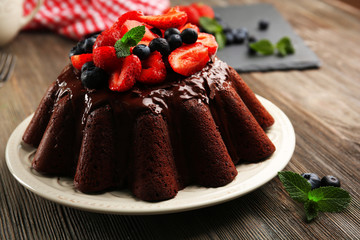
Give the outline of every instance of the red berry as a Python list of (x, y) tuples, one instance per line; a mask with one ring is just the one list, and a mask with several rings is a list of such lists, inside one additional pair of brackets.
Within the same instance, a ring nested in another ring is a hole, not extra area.
[(118, 19), (111, 28), (114, 29), (120, 30), (120, 29), (126, 20), (139, 20), (139, 17), (145, 15), (140, 11), (129, 11), (120, 16)]
[(109, 81), (109, 88), (113, 91), (117, 91), (122, 92), (126, 91), (130, 89), (134, 86), (135, 83), (137, 78), (139, 78), (141, 71), (142, 68), (140, 59), (135, 55), (131, 54), (124, 59), (121, 69), (118, 69), (111, 74)]
[(195, 30), (199, 33), (200, 33), (200, 30), (199, 30), (198, 26), (195, 25), (190, 23), (188, 23), (186, 24), (180, 28), (179, 29), (181, 33), (184, 29), (189, 28), (191, 28)]
[(72, 65), (76, 68), (76, 69), (81, 70), (82, 66), (87, 62), (89, 62), (93, 60), (93, 54), (91, 53), (86, 53), (88, 54), (73, 55), (71, 58)]
[(150, 16), (141, 16), (139, 17), (141, 21), (145, 23), (158, 28), (161, 29), (175, 28), (179, 27), (183, 25), (187, 22), (187, 14), (184, 12), (175, 7), (176, 8), (171, 8), (168, 12), (162, 15)]
[(198, 42), (193, 44), (185, 45), (174, 50), (169, 56), (169, 62), (173, 70), (178, 73), (185, 76), (189, 76), (201, 70), (206, 65), (209, 60), (208, 48)]
[(189, 5), (185, 6), (179, 6), (180, 11), (182, 11), (186, 12), (187, 16), (187, 22), (195, 25), (199, 25), (199, 20), (200, 16), (198, 12), (193, 6)]
[(204, 33), (199, 33), (197, 42), (199, 42), (201, 43), (208, 48), (209, 57), (211, 58), (212, 56), (216, 54), (218, 47), (218, 45), (214, 36), (210, 34)]
[(136, 79), (140, 82), (147, 84), (155, 84), (163, 82), (165, 80), (167, 71), (164, 63), (162, 59), (162, 55), (157, 51), (154, 51), (147, 59), (142, 61), (142, 70), (140, 75), (138, 79)]
[(117, 69), (121, 68), (122, 62), (123, 62), (123, 58), (119, 58), (116, 56), (116, 52), (114, 47), (110, 46), (103, 46), (97, 48), (93, 50), (93, 59), (95, 66), (96, 66), (105, 70), (108, 72), (111, 72)]
[(195, 8), (198, 12), (200, 16), (201, 17), (205, 17), (214, 18), (215, 16), (214, 10), (208, 5), (201, 3), (194, 3), (190, 5)]
[(93, 49), (103, 46), (114, 46), (117, 40), (121, 38), (120, 31), (116, 30), (110, 28), (102, 32), (97, 38), (93, 46)]
[[(120, 35), (121, 37), (119, 39), (126, 33), (131, 29), (135, 27), (140, 26), (147, 25), (144, 23), (140, 22), (136, 20), (126, 20), (123, 24), (120, 29)], [(142, 41), (150, 41), (158, 36), (151, 32), (147, 26), (145, 26), (145, 33), (142, 39)]]

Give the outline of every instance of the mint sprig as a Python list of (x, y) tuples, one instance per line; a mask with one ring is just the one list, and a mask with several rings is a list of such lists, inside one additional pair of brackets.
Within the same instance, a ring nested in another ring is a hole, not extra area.
[(206, 32), (211, 33), (215, 35), (215, 38), (218, 44), (218, 48), (221, 49), (225, 47), (226, 42), (226, 38), (221, 25), (214, 19), (207, 17), (200, 17), (199, 22), (199, 24)]
[(322, 187), (315, 189), (311, 190), (311, 186), (309, 182), (299, 174), (287, 171), (283, 171), (278, 173), (279, 178), (283, 184), (290, 197), (299, 202), (304, 203), (304, 206), (307, 220), (311, 221), (318, 216), (318, 212), (339, 212), (345, 209), (349, 205), (351, 198), (348, 192), (343, 189), (335, 187)]
[(291, 54), (295, 53), (295, 50), (290, 39), (291, 38), (284, 36), (286, 37), (281, 38), (274, 46), (268, 39), (263, 39), (256, 42), (249, 44), (250, 48), (263, 55), (270, 55), (274, 54), (275, 50), (277, 50), (278, 54), (283, 57), (288, 55)]
[(131, 29), (127, 32), (124, 35), (124, 36), (115, 43), (114, 47), (116, 51), (117, 58), (129, 56), (130, 54), (130, 48), (137, 45), (141, 40), (143, 37), (145, 33), (145, 27), (143, 24), (142, 26), (138, 26)]

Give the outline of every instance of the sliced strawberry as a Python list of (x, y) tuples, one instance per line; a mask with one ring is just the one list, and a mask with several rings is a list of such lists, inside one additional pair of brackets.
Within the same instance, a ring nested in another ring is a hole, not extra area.
[(195, 25), (190, 23), (188, 23), (186, 24), (180, 28), (179, 29), (181, 33), (184, 29), (189, 28), (195, 29), (199, 34), (200, 32), (199, 28)]
[(123, 61), (123, 58), (119, 58), (116, 56), (116, 52), (114, 47), (110, 46), (103, 46), (97, 48), (93, 50), (93, 59), (95, 66), (96, 66), (105, 70), (108, 72), (111, 72), (117, 69), (120, 69)]
[(186, 12), (187, 16), (187, 22), (195, 25), (199, 25), (199, 20), (200, 16), (198, 12), (194, 7), (190, 5), (185, 5), (187, 6), (178, 6), (180, 10)]
[(207, 63), (209, 61), (208, 48), (201, 43), (198, 42), (193, 44), (184, 45), (174, 50), (169, 56), (169, 61), (170, 65), (174, 71), (180, 74), (185, 76), (189, 76), (201, 70)]
[(76, 68), (76, 69), (81, 70), (82, 66), (87, 62), (89, 62), (93, 60), (93, 54), (91, 53), (86, 53), (88, 54), (73, 55), (71, 58), (72, 65)]
[(190, 5), (195, 8), (198, 12), (200, 17), (205, 17), (214, 18), (215, 16), (215, 14), (213, 8), (208, 5), (201, 3), (194, 3)]
[(139, 11), (129, 11), (120, 16), (118, 19), (111, 28), (120, 30), (121, 26), (123, 25), (126, 20), (140, 20), (139, 16), (144, 16), (143, 12)]
[(118, 69), (111, 74), (109, 81), (109, 87), (112, 91), (116, 91), (123, 92), (128, 90), (132, 88), (135, 84), (136, 80), (140, 75), (142, 67), (141, 66), (141, 62), (139, 58), (135, 55), (131, 54), (124, 59), (123, 64), (121, 69)]
[[(121, 37), (119, 39), (127, 32), (131, 29), (135, 27), (140, 26), (147, 25), (144, 23), (140, 22), (136, 20), (126, 20), (123, 24), (121, 28), (120, 29), (120, 35)], [(153, 39), (158, 37), (158, 36), (151, 32), (147, 26), (145, 26), (145, 33), (143, 39), (142, 37), (142, 41), (150, 41)]]
[(140, 75), (138, 79), (136, 79), (140, 82), (147, 84), (155, 84), (163, 82), (165, 80), (167, 71), (164, 63), (162, 59), (162, 55), (157, 51), (154, 51), (147, 59), (142, 61), (142, 70)]
[(216, 54), (218, 47), (218, 45), (214, 36), (210, 34), (204, 33), (198, 33), (198, 38), (197, 42), (199, 42), (201, 43), (208, 48), (209, 57), (211, 58), (212, 56)]
[(139, 17), (141, 21), (155, 27), (162, 29), (175, 28), (179, 27), (183, 25), (187, 22), (187, 14), (184, 12), (179, 10), (179, 8), (171, 8), (169, 11), (162, 15), (150, 16), (141, 16)]

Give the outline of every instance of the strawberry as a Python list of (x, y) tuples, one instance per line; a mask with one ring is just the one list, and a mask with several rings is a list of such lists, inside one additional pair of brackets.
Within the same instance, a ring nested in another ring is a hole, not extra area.
[(200, 30), (199, 30), (198, 26), (195, 25), (190, 23), (188, 23), (186, 24), (180, 28), (179, 29), (181, 33), (184, 29), (189, 28), (195, 29), (199, 34)]
[(93, 49), (103, 46), (114, 46), (117, 40), (121, 38), (120, 31), (111, 28), (102, 32), (97, 38), (93, 46)]
[(214, 18), (215, 16), (214, 10), (208, 5), (201, 3), (195, 3), (191, 4), (191, 6), (196, 9), (199, 14), (200, 17), (205, 17)]
[(187, 22), (195, 25), (199, 25), (199, 20), (200, 16), (198, 12), (193, 6), (189, 5), (185, 6), (178, 6), (180, 10), (186, 12), (187, 16)]
[(216, 54), (218, 47), (218, 45), (214, 36), (210, 34), (204, 33), (198, 33), (198, 38), (197, 42), (199, 42), (201, 43), (208, 48), (209, 57), (211, 58), (212, 56)]
[(198, 42), (193, 44), (184, 45), (174, 50), (169, 56), (169, 61), (170, 65), (174, 71), (180, 74), (185, 76), (189, 76), (201, 70), (206, 65), (209, 60), (208, 48), (201, 43)]
[(122, 25), (123, 25), (126, 20), (139, 20), (139, 17), (145, 15), (140, 11), (129, 11), (120, 16), (118, 19), (111, 28), (113, 28), (115, 30), (120, 30)]
[[(135, 20), (126, 20), (123, 24), (121, 28), (120, 29), (120, 35), (121, 37), (119, 39), (127, 32), (131, 29), (138, 26), (147, 25), (145, 24)], [(144, 41), (150, 41), (153, 39), (158, 37), (158, 36), (151, 32), (147, 26), (145, 28), (145, 33), (143, 38), (141, 39)]]
[(162, 59), (162, 55), (157, 51), (154, 51), (147, 59), (142, 61), (142, 70), (140, 75), (138, 79), (137, 80), (142, 83), (149, 84), (155, 84), (163, 82), (165, 80), (167, 71), (164, 63)]
[(109, 81), (109, 87), (112, 91), (116, 91), (123, 92), (128, 90), (132, 88), (135, 84), (136, 80), (140, 75), (142, 67), (141, 66), (141, 62), (139, 58), (135, 55), (131, 54), (124, 59), (121, 69), (118, 69), (111, 74)]
[(110, 46), (103, 46), (97, 48), (93, 50), (93, 59), (95, 66), (96, 66), (105, 70), (108, 72), (111, 72), (117, 69), (121, 68), (122, 62), (123, 62), (123, 58), (119, 58), (116, 56), (116, 52), (114, 47)]
[(150, 16), (139, 16), (139, 19), (143, 22), (152, 26), (156, 27), (160, 29), (176, 28), (181, 26), (185, 24), (187, 21), (187, 14), (184, 12), (179, 10), (179, 8), (175, 7), (176, 8), (171, 8), (169, 11), (162, 15)]
[(85, 54), (75, 55), (71, 56), (71, 60), (72, 64), (76, 69), (81, 70), (82, 66), (87, 62), (89, 62), (93, 60), (93, 55), (92, 53), (89, 53)]

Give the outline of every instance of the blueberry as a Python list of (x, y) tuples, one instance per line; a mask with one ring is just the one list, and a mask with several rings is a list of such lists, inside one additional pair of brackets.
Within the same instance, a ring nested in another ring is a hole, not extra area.
[(337, 178), (333, 176), (329, 175), (325, 176), (321, 179), (321, 186), (329, 186), (340, 187), (340, 180)]
[(136, 46), (133, 49), (133, 54), (134, 54), (138, 56), (140, 60), (144, 60), (148, 58), (151, 52), (149, 47), (148, 46), (143, 44), (140, 44)]
[(167, 39), (172, 35), (175, 34), (180, 34), (180, 31), (176, 28), (168, 28), (164, 33), (164, 38)]
[(182, 39), (180, 35), (178, 34), (174, 34), (170, 36), (167, 40), (170, 46), (171, 51), (172, 51), (177, 48), (181, 46), (182, 46)]
[(318, 175), (314, 173), (304, 173), (300, 175), (305, 178), (311, 185), (311, 189), (319, 188), (321, 183), (321, 181)]
[(159, 36), (160, 37), (162, 37), (162, 33), (160, 29), (155, 27), (154, 27), (150, 29), (151, 32)]
[(257, 42), (257, 41), (256, 37), (255, 37), (251, 35), (249, 36), (248, 37), (248, 42), (250, 43)]
[(81, 79), (82, 84), (86, 87), (90, 89), (98, 89), (102, 87), (107, 84), (107, 79), (109, 78), (108, 74), (102, 69), (95, 66), (93, 62), (89, 62), (84, 64), (82, 68)]
[(234, 36), (232, 32), (227, 32), (226, 34), (225, 32), (226, 44), (227, 45), (229, 45), (233, 44), (234, 40)]
[(268, 21), (264, 19), (260, 20), (258, 23), (258, 27), (260, 30), (264, 30), (268, 29), (269, 25), (269, 21)]
[(246, 38), (246, 34), (247, 33), (240, 31), (235, 34), (234, 35), (234, 43), (240, 44), (244, 42)]
[(181, 33), (181, 37), (183, 42), (187, 44), (191, 44), (196, 42), (198, 37), (198, 34), (196, 30), (191, 28), (188, 28), (184, 29)]
[(168, 56), (170, 53), (171, 52), (169, 44), (164, 38), (155, 38), (149, 43), (149, 47), (151, 51), (151, 52), (158, 51), (164, 56)]
[(85, 53), (92, 53), (93, 46), (95, 42), (98, 35), (98, 34), (94, 35), (93, 35), (88, 38), (82, 40), (78, 42), (76, 46), (73, 47), (69, 53), (69, 58), (74, 55), (77, 55)]

